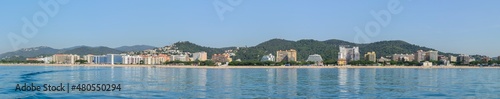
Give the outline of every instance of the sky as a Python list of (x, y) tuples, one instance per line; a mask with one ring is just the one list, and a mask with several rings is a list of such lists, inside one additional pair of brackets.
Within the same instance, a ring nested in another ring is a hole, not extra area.
[[(169, 45), (179, 41), (189, 41), (203, 46), (214, 47), (243, 46), (254, 46), (269, 39), (278, 38), (290, 40), (310, 39), (321, 40), (338, 39), (352, 42), (365, 43), (389, 40), (403, 40), (413, 44), (433, 48), (440, 51), (471, 55), (476, 54), (495, 56), (500, 56), (500, 47), (496, 43), (500, 42), (500, 0), (494, 0), (68, 0), (58, 0), (19, 0), (0, 0), (0, 53), (13, 51), (19, 48), (27, 48), (41, 46), (47, 46), (55, 48), (64, 48), (82, 45), (116, 47), (130, 45), (150, 45), (159, 47)], [(49, 10), (44, 9), (46, 4), (58, 6), (49, 6)], [(34, 27), (36, 31), (28, 27)]]

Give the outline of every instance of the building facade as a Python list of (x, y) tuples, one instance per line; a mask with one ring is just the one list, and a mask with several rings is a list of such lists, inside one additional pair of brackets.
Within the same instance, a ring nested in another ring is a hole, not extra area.
[(425, 55), (426, 57), (426, 53), (422, 50), (418, 50), (418, 51), (414, 53), (415, 57), (414, 60), (417, 62), (421, 62), (426, 60)]
[[(164, 54), (160, 54), (156, 55), (144, 56), (141, 58), (143, 58), (144, 64), (153, 65), (157, 65), (162, 64), (171, 60), (171, 59), (168, 55)], [(188, 58), (186, 54), (184, 57), (185, 60), (186, 56), (188, 59), (189, 57)], [(178, 60), (181, 61), (183, 60)]]
[(82, 59), (82, 60), (86, 60), (88, 64), (89, 63), (93, 63), (94, 59), (93, 61), (94, 57), (94, 55), (90, 54), (86, 55), (84, 55)]
[(190, 57), (187, 55), (182, 54), (180, 55), (171, 55), (171, 59), (170, 57), (171, 61), (190, 61)]
[(276, 62), (289, 61), (297, 61), (297, 51), (293, 49), (289, 49), (291, 50), (286, 50), (284, 51), (280, 50), (275, 53), (277, 53), (276, 56)]
[(215, 62), (225, 63), (226, 62), (231, 62), (232, 61), (232, 57), (231, 59), (230, 54), (226, 53), (222, 54), (216, 54), (212, 55), (212, 56), (211, 60)]
[(428, 51), (426, 54), (426, 60), (429, 61), (438, 61), (438, 55), (439, 57), (438, 51)]
[(377, 57), (375, 52), (369, 52), (364, 55), (365, 60), (375, 62), (377, 62), (377, 58), (375, 57)]
[(264, 55), (261, 59), (262, 62), (267, 61), (275, 61), (275, 56), (271, 54), (267, 55)]
[(452, 55), (450, 55), (449, 58), (450, 62), (457, 62), (457, 57)]
[(321, 56), (322, 55), (316, 54), (312, 54), (314, 55), (309, 55), (307, 60), (306, 61), (310, 62), (314, 62), (315, 64), (314, 65), (318, 66), (322, 66), (323, 64), (323, 60)]
[(205, 52), (197, 52), (192, 54), (193, 58), (192, 56), (193, 61), (197, 61), (195, 60), (200, 61), (206, 61), (207, 59), (207, 53)]
[(470, 64), (471, 60), (472, 60), (470, 56), (468, 55), (462, 55), (464, 54), (460, 55), (457, 57), (457, 62), (462, 64), (466, 65)]
[(57, 64), (75, 64), (75, 61), (80, 59), (80, 56), (79, 55), (69, 54), (56, 54), (52, 56), (52, 61)]
[(339, 48), (338, 59), (341, 60), (341, 59), (346, 60), (346, 62), (356, 61), (360, 60), (360, 58), (359, 47), (355, 47), (349, 48), (342, 46), (340, 47)]
[(143, 61), (143, 57), (139, 56), (124, 55), (126, 56), (122, 56), (123, 60), (123, 62), (121, 63), (126, 64), (141, 64), (141, 61), (145, 62)]
[(404, 61), (409, 62), (410, 61), (414, 61), (415, 55), (413, 54), (395, 54), (392, 56), (392, 60), (395, 61)]

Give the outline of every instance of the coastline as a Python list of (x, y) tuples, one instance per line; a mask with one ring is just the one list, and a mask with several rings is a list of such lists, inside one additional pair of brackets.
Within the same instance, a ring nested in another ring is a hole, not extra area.
[(458, 68), (500, 68), (500, 67), (488, 67), (468, 66), (190, 66), (170, 65), (127, 65), (119, 64), (121, 65), (100, 64), (0, 64), (0, 66), (56, 66), (71, 67), (75, 66), (90, 67), (142, 67), (163, 68), (195, 68), (216, 69), (229, 69), (233, 68), (238, 69), (238, 68), (242, 69), (249, 68), (408, 68), (413, 69), (411, 68), (418, 69), (422, 69), (443, 68), (451, 68), (449, 69)]

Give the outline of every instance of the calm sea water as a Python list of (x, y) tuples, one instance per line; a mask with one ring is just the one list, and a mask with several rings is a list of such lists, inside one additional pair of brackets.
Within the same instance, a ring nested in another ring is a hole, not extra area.
[[(41, 66), (0, 66), (0, 97), (3, 98), (500, 98), (500, 69), (488, 69), (484, 68), (472, 69), (197, 69), (175, 68), (146, 68), (124, 67), (59, 67), (49, 66), (45, 67)], [(100, 83), (107, 84), (121, 84), (122, 91), (106, 92), (81, 92), (77, 91), (63, 92), (23, 92), (15, 91), (16, 85), (25, 83), (44, 84), (96, 84)]]

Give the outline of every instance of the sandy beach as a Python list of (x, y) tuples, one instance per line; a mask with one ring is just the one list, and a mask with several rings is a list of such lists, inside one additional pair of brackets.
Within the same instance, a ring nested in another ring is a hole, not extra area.
[(76, 66), (97, 67), (144, 67), (165, 68), (212, 68), (216, 69), (233, 68), (420, 68), (424, 69), (437, 68), (500, 68), (500, 67), (488, 67), (468, 66), (189, 66), (169, 65), (126, 65), (120, 64), (120, 65), (100, 64), (0, 64), (0, 66), (70, 66), (68, 67)]

